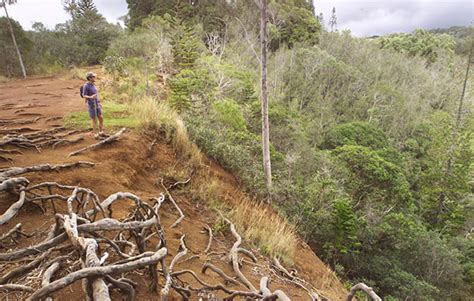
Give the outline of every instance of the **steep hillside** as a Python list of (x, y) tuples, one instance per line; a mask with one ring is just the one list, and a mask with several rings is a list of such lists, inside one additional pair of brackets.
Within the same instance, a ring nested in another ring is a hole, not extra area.
[[(293, 300), (309, 300), (307, 289), (329, 300), (343, 300), (347, 292), (337, 278), (315, 255), (305, 243), (296, 238), (287, 223), (266, 206), (243, 201), (249, 197), (243, 193), (234, 177), (210, 159), (203, 158), (200, 164), (194, 165), (182, 159), (164, 136), (148, 136), (135, 130), (127, 130), (118, 141), (76, 156), (68, 157), (71, 152), (97, 142), (83, 131), (63, 127), (63, 118), (67, 113), (84, 110), (84, 104), (76, 93), (81, 81), (55, 77), (6, 82), (0, 86), (0, 116), (3, 139), (0, 145), (2, 160), (0, 173), (3, 178), (26, 177), (30, 184), (22, 180), (9, 187), (1, 185), (0, 200), (1, 221), (0, 230), (0, 266), (2, 299), (22, 300), (41, 287), (45, 271), (52, 271), (53, 264), (58, 263), (62, 267), (53, 274), (50, 287), (81, 269), (80, 257), (85, 254), (71, 236), (62, 243), (43, 249), (37, 246), (53, 236), (60, 236), (72, 215), (71, 209), (79, 214), (78, 224), (85, 226), (87, 215), (81, 215), (81, 207), (68, 208), (66, 199), (71, 195), (71, 189), (61, 189), (50, 185), (53, 190), (35, 189), (34, 185), (49, 182), (86, 188), (96, 193), (100, 201), (117, 192), (130, 192), (143, 202), (152, 206), (161, 194), (166, 195), (165, 186), (184, 214), (184, 219), (173, 227), (180, 215), (167, 196), (158, 212), (166, 244), (165, 267), (173, 266), (170, 299), (178, 298), (178, 290), (191, 292), (191, 300), (214, 295), (221, 297), (229, 296), (234, 291), (251, 291), (238, 280), (234, 270), (228, 261), (228, 255), (236, 239), (230, 231), (227, 223), (218, 215), (220, 211), (235, 224), (237, 232), (244, 235), (242, 245), (255, 255), (256, 262), (251, 261), (253, 255), (239, 256), (240, 268), (245, 277), (257, 288), (262, 277), (271, 277), (270, 290), (282, 289)], [(128, 231), (123, 231), (123, 236), (114, 236), (118, 231), (106, 231), (99, 236), (97, 232), (79, 233), (79, 237), (86, 237), (98, 243), (97, 257), (105, 259), (101, 266), (106, 267), (132, 256), (148, 251), (156, 252), (159, 242), (156, 233), (134, 251), (127, 247), (140, 241), (127, 236)], [(253, 213), (262, 213), (263, 217), (253, 230), (282, 235), (274, 240), (288, 239), (291, 257), (281, 258), (282, 262), (291, 272), (292, 276), (283, 274), (272, 263), (272, 250), (261, 250), (257, 241), (247, 241), (244, 221), (236, 219), (244, 203), (247, 218), (252, 219)], [(160, 291), (166, 283), (159, 264), (157, 290), (150, 291), (153, 279), (146, 269), (137, 269), (128, 273), (111, 274), (120, 284), (108, 279), (112, 299), (118, 300), (125, 296), (131, 283), (135, 288), (136, 300), (158, 300)], [(133, 196), (116, 202), (100, 214), (122, 221), (137, 212), (137, 204)], [(79, 279), (62, 289), (53, 290), (51, 296), (57, 300), (84, 300), (85, 295)], [(85, 160), (94, 164), (54, 170), (20, 172), (12, 176), (6, 176), (15, 167), (37, 166), (41, 164), (61, 165)], [(205, 263), (212, 263), (233, 279), (227, 281), (212, 271), (200, 273)], [(10, 220), (5, 212), (13, 212), (12, 207), (22, 195), (26, 190), (26, 201)], [(206, 288), (192, 277), (192, 272), (210, 286), (223, 283), (228, 291), (216, 288)], [(183, 250), (180, 240), (184, 236), (187, 254), (178, 259)], [(6, 237), (19, 222), (22, 232), (14, 232), (12, 236)], [(28, 250), (27, 256), (14, 256), (21, 249)], [(214, 239), (210, 243), (207, 229), (212, 229)], [(130, 231), (130, 235), (149, 234), (145, 231), (137, 232)], [(59, 227), (53, 233), (50, 229), (56, 221)], [(84, 194), (71, 202), (84, 201)], [(65, 138), (70, 144), (58, 142)], [(278, 233), (274, 229), (288, 229)], [(116, 246), (107, 239), (115, 239)], [(13, 287), (13, 283), (27, 287)], [(56, 195), (51, 200), (47, 195)], [(86, 209), (95, 208), (90, 204)], [(91, 262), (82, 262), (90, 266)]]

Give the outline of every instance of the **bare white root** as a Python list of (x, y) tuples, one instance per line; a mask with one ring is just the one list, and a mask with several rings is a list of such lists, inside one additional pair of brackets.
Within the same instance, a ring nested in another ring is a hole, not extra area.
[(358, 283), (352, 287), (347, 297), (347, 301), (352, 301), (357, 291), (362, 291), (369, 297), (374, 301), (382, 301), (382, 299), (376, 294), (372, 288), (363, 283)]
[(68, 157), (74, 156), (85, 152), (91, 150), (101, 147), (104, 145), (109, 144), (118, 140), (122, 134), (126, 131), (126, 128), (122, 128), (122, 129), (118, 131), (118, 132), (99, 142), (80, 149), (70, 153)]

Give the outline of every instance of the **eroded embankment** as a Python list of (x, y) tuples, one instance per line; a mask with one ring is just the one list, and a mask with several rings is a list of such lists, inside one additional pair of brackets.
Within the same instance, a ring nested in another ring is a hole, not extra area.
[[(7, 238), (0, 243), (0, 257), (46, 240), (48, 235), (57, 236), (65, 231), (61, 228), (51, 232), (52, 224), (72, 229), (61, 243), (49, 249), (49, 253), (34, 251), (32, 255), (1, 261), (0, 274), (6, 283), (26, 285), (37, 291), (42, 285), (42, 275), (57, 257), (61, 266), (53, 275), (51, 282), (81, 269), (80, 254), (86, 253), (100, 261), (107, 251), (109, 257), (104, 259), (102, 266), (116, 266), (118, 262), (139, 253), (154, 252), (160, 244), (159, 236), (166, 241), (167, 254), (162, 263), (175, 272), (190, 270), (204, 283), (212, 286), (222, 283), (229, 291), (207, 289), (197, 292), (192, 290), (205, 287), (191, 273), (177, 274), (171, 277), (172, 288), (169, 294), (170, 298), (179, 298), (178, 291), (192, 293), (192, 299), (213, 294), (223, 298), (233, 291), (252, 291), (238, 276), (238, 271), (229, 262), (229, 254), (236, 239), (215, 209), (221, 210), (227, 217), (239, 215), (226, 214), (246, 197), (241, 191), (233, 176), (208, 159), (202, 160), (202, 164), (193, 166), (176, 155), (174, 150), (160, 137), (148, 137), (133, 131), (126, 131), (118, 141), (73, 157), (67, 157), (71, 152), (97, 142), (83, 132), (62, 127), (61, 117), (67, 112), (84, 109), (76, 90), (81, 81), (65, 79), (42, 78), (12, 82), (0, 86), (0, 118), (4, 140), (20, 139), (16, 143), (0, 146), (4, 160), (0, 168), (35, 166), (42, 164), (68, 164), (79, 161), (93, 162), (94, 166), (77, 166), (70, 168), (14, 174), (3, 178), (24, 177), (30, 182), (18, 182), (14, 190), (0, 192), (0, 214), (6, 212), (21, 196), (24, 189), (25, 202), (12, 218), (0, 226), (0, 235), (5, 234), (20, 222), (22, 231), (30, 237), (16, 233), (14, 240)], [(297, 240), (293, 242), (292, 266), (286, 268), (297, 270), (304, 287), (332, 300), (343, 300), (346, 292), (339, 281), (305, 244)], [(251, 242), (244, 239), (241, 246), (255, 254), (256, 263), (248, 256), (239, 252), (237, 267), (250, 284), (258, 289), (261, 277), (271, 277), (270, 290), (281, 289), (294, 300), (308, 300), (308, 293), (273, 265), (271, 258), (261, 255), (257, 247), (259, 242)], [(116, 280), (126, 277), (136, 293), (136, 300), (158, 300), (158, 293), (167, 283), (158, 257), (158, 272), (154, 281), (149, 269), (143, 268), (113, 275)], [(142, 223), (153, 218), (158, 211), (160, 220), (158, 228), (128, 230), (119, 235), (120, 230), (74, 232), (75, 224), (70, 222), (77, 213), (79, 229), (89, 222), (94, 223), (94, 215), (99, 220), (105, 216), (123, 223), (134, 221)], [(96, 214), (84, 214), (94, 208), (94, 194), (83, 192), (80, 197), (71, 199), (69, 209), (66, 202), (74, 190), (50, 186), (27, 190), (37, 184), (48, 182), (88, 189), (97, 196), (96, 206), (117, 192), (128, 192), (134, 195), (114, 202), (110, 207), (112, 211), (98, 209)], [(76, 281), (52, 294), (57, 300), (84, 300), (84, 292), (80, 281)], [(272, 210), (246, 202), (248, 212), (263, 211), (270, 221), (279, 224), (284, 223)], [(104, 280), (112, 285), (110, 291), (112, 299), (119, 299), (129, 291), (123, 281), (121, 290), (109, 279)], [(212, 263), (234, 280), (226, 279), (211, 271), (201, 272), (205, 263)], [(3, 297), (23, 299), (32, 292), (14, 293), (1, 292)], [(90, 241), (79, 237), (94, 239), (99, 246), (96, 252), (86, 251)], [(170, 199), (175, 201), (184, 215), (183, 220), (173, 227), (180, 215)], [(242, 221), (230, 220), (237, 225), (236, 232), (242, 234)], [(28, 271), (16, 274), (11, 272), (29, 265)], [(93, 260), (83, 262), (91, 267), (100, 264)], [(213, 242), (209, 245), (209, 229), (213, 229)], [(160, 195), (164, 195), (162, 206), (157, 206)], [(184, 256), (182, 241), (183, 235), (187, 251)], [(152, 285), (157, 284), (156, 292), (150, 291)], [(56, 195), (53, 209), (53, 200), (46, 197)], [(272, 250), (264, 250), (266, 254), (271, 254)], [(118, 244), (118, 250), (110, 240)], [(88, 194), (90, 201), (85, 205)], [(261, 222), (262, 227), (270, 224)]]

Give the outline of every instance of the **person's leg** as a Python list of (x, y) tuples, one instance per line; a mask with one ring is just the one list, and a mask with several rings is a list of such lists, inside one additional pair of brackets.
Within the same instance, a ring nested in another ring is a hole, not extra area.
[(92, 130), (93, 128), (92, 134), (97, 134), (97, 119), (96, 117), (92, 117), (91, 120), (92, 126)]
[(103, 116), (101, 115), (98, 116), (99, 126), (99, 133), (102, 133), (103, 131)]

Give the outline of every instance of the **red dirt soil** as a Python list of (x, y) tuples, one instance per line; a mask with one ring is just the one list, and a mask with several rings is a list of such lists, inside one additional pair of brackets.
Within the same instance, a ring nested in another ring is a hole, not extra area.
[[(34, 172), (24, 175), (34, 184), (50, 181), (71, 185), (78, 185), (91, 189), (98, 194), (101, 200), (116, 192), (130, 192), (136, 194), (143, 200), (158, 196), (162, 190), (157, 181), (163, 177), (171, 184), (174, 180), (167, 176), (177, 170), (186, 170), (186, 164), (177, 159), (173, 150), (165, 141), (159, 141), (152, 152), (149, 151), (150, 141), (139, 133), (129, 129), (119, 141), (96, 150), (90, 151), (78, 156), (67, 158), (68, 153), (96, 142), (92, 137), (79, 133), (71, 138), (76, 138), (83, 135), (85, 139), (77, 144), (54, 149), (46, 148), (38, 152), (33, 149), (20, 149), (24, 154), (8, 155), (13, 162), (0, 162), (0, 168), (21, 167), (46, 163), (59, 164), (81, 160), (97, 163), (93, 168), (79, 168), (64, 170), (57, 172)], [(13, 128), (49, 129), (55, 127), (64, 126), (60, 117), (70, 112), (86, 109), (83, 101), (78, 95), (78, 88), (81, 84), (81, 80), (45, 77), (8, 82), (0, 85), (0, 120), (32, 120), (23, 125), (4, 123), (0, 128), (0, 133)], [(209, 209), (205, 202), (196, 201), (185, 189), (172, 190), (173, 196), (185, 214), (184, 220), (175, 229), (169, 227), (178, 217), (176, 210), (166, 201), (160, 211), (168, 246), (167, 265), (178, 251), (180, 236), (185, 233), (189, 252), (185, 258), (195, 255), (200, 256), (177, 265), (174, 270), (190, 269), (196, 272), (200, 278), (208, 283), (216, 284), (224, 281), (211, 271), (201, 275), (202, 264), (209, 260), (231, 277), (235, 275), (231, 266), (225, 260), (223, 255), (208, 256), (203, 253), (208, 241), (208, 235), (203, 229), (206, 224), (212, 227), (216, 220), (216, 213)], [(304, 242), (300, 242), (295, 249), (294, 267), (298, 272), (298, 277), (303, 278), (317, 289), (320, 294), (331, 300), (344, 300), (347, 292), (341, 283)], [(12, 220), (0, 227), (0, 235), (6, 232), (18, 223), (22, 223), (24, 232), (35, 234), (32, 238), (20, 238), (17, 248), (29, 246), (43, 240), (50, 225), (54, 223), (54, 214), (48, 202), (47, 211), (44, 215), (39, 208), (27, 203)], [(257, 288), (261, 277), (265, 275), (271, 276), (270, 290), (280, 289), (287, 293), (293, 300), (310, 300), (305, 291), (290, 283), (282, 281), (269, 272), (270, 260), (258, 254), (258, 250), (252, 250), (258, 258), (257, 264), (243, 263), (242, 271)], [(209, 178), (217, 181), (232, 192), (240, 187), (233, 176), (213, 162), (206, 160), (210, 170)], [(138, 284), (136, 300), (159, 300), (159, 295), (148, 291), (149, 277), (144, 270), (127, 273)], [(55, 300), (85, 300), (80, 281), (52, 295)], [(228, 232), (216, 234), (211, 250), (216, 253), (227, 254), (235, 239)], [(133, 202), (119, 201), (113, 205), (113, 218), (123, 217), (127, 215)], [(0, 215), (16, 200), (17, 196), (0, 192)], [(0, 300), (24, 299), (26, 295), (0, 293)], [(13, 265), (0, 263), (0, 275), (9, 271)], [(199, 286), (196, 281), (187, 276), (181, 278), (195, 287)], [(67, 212), (66, 205), (56, 201), (62, 214)], [(246, 290), (243, 285), (237, 286), (230, 284), (229, 289)], [(111, 296), (115, 300), (123, 299), (114, 289)], [(57, 274), (54, 279), (67, 274), (70, 270), (65, 269)], [(178, 294), (172, 290), (171, 299), (180, 299)], [(20, 277), (14, 282), (25, 283), (25, 277)], [(10, 251), (0, 246), (0, 253)], [(199, 300), (198, 295), (193, 295), (192, 300)], [(107, 123), (107, 112), (103, 114)], [(163, 277), (158, 285), (163, 285)], [(226, 295), (216, 294), (222, 298)]]

